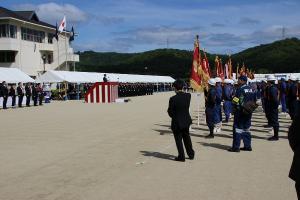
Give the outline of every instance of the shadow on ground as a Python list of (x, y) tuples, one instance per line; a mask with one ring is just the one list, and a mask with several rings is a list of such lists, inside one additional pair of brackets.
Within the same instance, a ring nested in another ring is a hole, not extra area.
[(230, 147), (231, 146), (225, 145), (214, 143), (209, 143), (201, 142), (197, 142), (200, 144), (206, 147), (210, 147), (222, 150), (228, 150)]
[(150, 157), (161, 158), (159, 159), (174, 160), (175, 158), (175, 156), (173, 155), (162, 153), (158, 152), (146, 151), (139, 151), (141, 152), (143, 156)]

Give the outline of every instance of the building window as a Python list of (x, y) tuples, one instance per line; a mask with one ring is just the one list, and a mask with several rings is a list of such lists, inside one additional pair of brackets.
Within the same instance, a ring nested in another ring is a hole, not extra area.
[(22, 40), (33, 41), (33, 42), (44, 43), (45, 39), (45, 32), (41, 31), (39, 31), (27, 28), (21, 27), (21, 30)]
[(49, 44), (53, 44), (53, 42), (54, 34), (52, 33), (48, 33), (48, 42)]
[(0, 51), (0, 63), (11, 63), (15, 62), (15, 52), (13, 51)]
[(15, 38), (17, 38), (17, 27), (13, 25), (5, 24), (0, 24), (0, 37)]

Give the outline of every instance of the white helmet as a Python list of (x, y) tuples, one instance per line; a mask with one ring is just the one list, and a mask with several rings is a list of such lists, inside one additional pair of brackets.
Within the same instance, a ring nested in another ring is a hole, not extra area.
[(277, 80), (275, 76), (274, 75), (270, 75), (267, 77), (267, 81), (276, 81)]
[(297, 81), (297, 77), (295, 75), (291, 75), (289, 79), (292, 81)]
[(224, 83), (229, 84), (230, 84), (232, 83), (231, 79), (226, 79), (225, 78)]
[(222, 79), (220, 77), (216, 77), (215, 80), (216, 83), (221, 82), (222, 82)]
[(216, 84), (216, 80), (214, 78), (210, 78), (212, 79), (209, 79), (208, 84), (212, 86), (215, 86)]

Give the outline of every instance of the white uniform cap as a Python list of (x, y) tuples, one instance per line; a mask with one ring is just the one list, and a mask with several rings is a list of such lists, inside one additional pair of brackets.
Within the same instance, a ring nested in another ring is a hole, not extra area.
[(222, 82), (222, 79), (220, 77), (216, 77), (215, 80), (216, 84), (218, 82)]
[(295, 75), (291, 75), (289, 79), (292, 81), (297, 81), (297, 79)]
[(210, 78), (212, 79), (209, 79), (208, 84), (212, 86), (215, 86), (216, 84), (216, 82), (214, 78)]
[(267, 81), (276, 81), (277, 80), (275, 76), (274, 75), (270, 75), (267, 77)]
[(231, 82), (232, 84), (231, 79), (226, 79), (225, 78), (224, 83), (229, 84), (231, 84)]

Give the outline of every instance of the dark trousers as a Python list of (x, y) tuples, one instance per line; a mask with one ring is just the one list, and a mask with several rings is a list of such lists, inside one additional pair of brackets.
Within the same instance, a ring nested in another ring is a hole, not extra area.
[(34, 106), (37, 106), (38, 104), (38, 97), (37, 96), (33, 96)]
[(298, 200), (300, 200), (300, 183), (298, 182), (297, 181), (295, 185), (297, 194)]
[(26, 106), (30, 106), (30, 100), (31, 96), (26, 96)]
[(250, 132), (245, 130), (241, 131), (242, 130), (238, 129), (238, 132), (236, 128), (234, 128), (233, 137), (233, 149), (240, 149), (240, 144), (242, 139), (243, 141), (245, 149), (246, 148), (251, 148), (251, 134)]
[(42, 105), (43, 103), (43, 96), (39, 96), (39, 105)]
[(3, 97), (3, 109), (7, 109), (7, 103), (8, 97)]
[(24, 96), (19, 96), (18, 99), (18, 106), (21, 107), (22, 107), (23, 97)]
[(12, 107), (14, 107), (16, 103), (16, 96), (12, 96)]
[[(193, 158), (195, 153), (194, 152), (192, 145), (192, 144), (189, 132), (189, 128), (184, 129), (178, 130), (173, 131), (176, 144), (178, 152), (178, 157), (182, 159), (185, 159), (184, 149), (183, 147), (183, 143), (184, 143), (185, 148), (188, 156), (191, 158)], [(182, 144), (182, 140), (183, 142)]]

